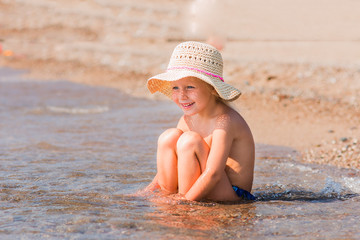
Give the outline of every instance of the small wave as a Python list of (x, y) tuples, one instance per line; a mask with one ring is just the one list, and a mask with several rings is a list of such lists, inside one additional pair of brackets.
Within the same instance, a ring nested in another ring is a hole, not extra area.
[(360, 180), (359, 178), (351, 177), (343, 177), (342, 181), (345, 186), (355, 192), (360, 194)]
[(109, 111), (109, 107), (107, 106), (99, 106), (86, 108), (72, 107), (64, 107), (50, 106), (45, 107), (50, 111), (56, 113), (78, 114), (92, 114), (101, 113)]
[(285, 201), (322, 201), (343, 200), (358, 196), (358, 194), (345, 187), (329, 178), (326, 181), (325, 185), (322, 190), (318, 191), (314, 191), (302, 188), (298, 186), (273, 185), (268, 185), (264, 187), (266, 189), (254, 189), (254, 194), (257, 198), (258, 201), (272, 201), (276, 200)]
[(326, 180), (325, 185), (321, 192), (323, 194), (327, 196), (337, 196), (335, 195), (341, 196), (342, 193), (350, 191), (345, 187), (344, 187), (339, 183), (334, 181), (332, 178), (328, 177)]

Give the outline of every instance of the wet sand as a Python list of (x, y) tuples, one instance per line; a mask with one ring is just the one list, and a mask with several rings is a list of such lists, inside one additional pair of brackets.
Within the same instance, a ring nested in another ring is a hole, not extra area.
[[(214, 32), (225, 39), (225, 47), (222, 51), (225, 63), (225, 80), (243, 90), (243, 96), (235, 103), (252, 129), (256, 142), (260, 143), (293, 147), (301, 152), (303, 161), (329, 164), (343, 167), (360, 168), (360, 57), (360, 32), (358, 28), (360, 3), (353, 1), (293, 1), (277, 0), (271, 6), (264, 1), (224, 1), (210, 22), (215, 22)], [(196, 31), (191, 31), (192, 27), (186, 20), (194, 18), (187, 10), (192, 1), (120, 1), (110, 0), (102, 1), (18, 0), (12, 1), (0, 0), (0, 65), (15, 68), (30, 69), (29, 76), (46, 80), (65, 79), (86, 84), (108, 86), (120, 89), (135, 96), (150, 98), (163, 98), (158, 95), (152, 96), (146, 91), (145, 82), (148, 77), (164, 70), (173, 47), (182, 41), (194, 39), (204, 41), (211, 35), (212, 31), (203, 31), (208, 26), (199, 24)]]

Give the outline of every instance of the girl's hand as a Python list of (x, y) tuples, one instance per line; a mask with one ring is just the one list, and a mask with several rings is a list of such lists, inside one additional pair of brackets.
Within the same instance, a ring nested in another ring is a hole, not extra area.
[(185, 195), (177, 193), (178, 194), (174, 194), (170, 197), (174, 200), (181, 201), (187, 201), (187, 198), (186, 200)]

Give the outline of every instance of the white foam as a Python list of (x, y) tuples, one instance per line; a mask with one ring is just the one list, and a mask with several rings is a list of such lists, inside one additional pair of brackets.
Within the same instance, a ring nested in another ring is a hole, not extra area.
[(335, 182), (332, 178), (328, 177), (326, 180), (325, 185), (321, 193), (326, 195), (331, 194), (340, 194), (346, 191), (346, 190), (342, 185), (341, 183), (337, 182)]
[(356, 193), (360, 193), (360, 179), (358, 178), (349, 177), (346, 177), (342, 178), (342, 181), (344, 185), (352, 191)]
[(92, 114), (101, 113), (109, 111), (109, 107), (107, 106), (99, 106), (86, 108), (72, 107), (64, 107), (50, 106), (45, 107), (50, 111), (53, 112), (58, 113), (77, 114)]

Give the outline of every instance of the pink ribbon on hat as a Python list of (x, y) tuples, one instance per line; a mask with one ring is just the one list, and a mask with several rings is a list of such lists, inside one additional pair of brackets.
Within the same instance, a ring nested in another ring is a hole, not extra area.
[(219, 78), (223, 83), (224, 81), (224, 80), (221, 76), (208, 72), (207, 71), (196, 68), (184, 66), (180, 66), (182, 67), (172, 67), (167, 69), (169, 72), (169, 70), (180, 69), (194, 70), (199, 72), (204, 73), (211, 76)]

